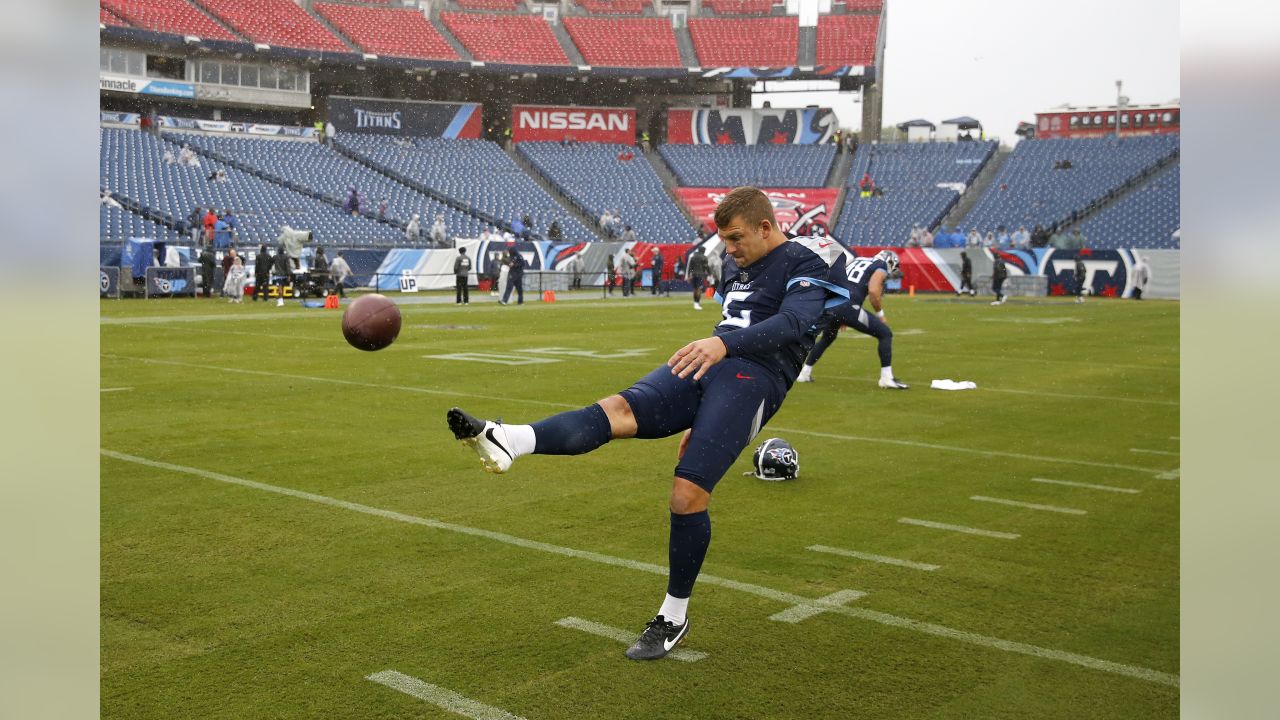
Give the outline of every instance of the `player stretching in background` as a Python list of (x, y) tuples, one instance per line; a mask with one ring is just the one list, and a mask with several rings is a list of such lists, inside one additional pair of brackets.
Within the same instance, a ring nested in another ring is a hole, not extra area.
[(516, 458), (524, 454), (575, 455), (592, 451), (615, 438), (666, 438), (683, 431), (670, 497), (669, 578), (666, 595), (657, 614), (625, 655), (636, 660), (662, 658), (686, 636), (689, 628), (687, 604), (710, 543), (709, 498), (717, 482), (781, 405), (812, 343), (813, 327), (827, 305), (842, 301), (847, 291), (831, 281), (831, 266), (803, 242), (789, 241), (778, 228), (768, 196), (756, 188), (736, 188), (716, 208), (715, 219), (729, 256), (722, 267), (723, 317), (711, 336), (684, 345), (668, 361), (625, 390), (579, 410), (562, 413), (525, 426), (480, 420), (455, 407), (447, 413), (448, 423), (456, 438), (475, 448), (486, 471), (505, 472)]
[[(890, 389), (908, 389), (908, 385), (897, 380), (892, 373), (892, 332), (885, 322), (882, 301), (885, 280), (899, 265), (898, 256), (891, 251), (885, 249), (873, 257), (858, 258), (846, 265), (841, 280), (850, 294), (849, 301), (838, 307), (827, 311), (820, 322), (821, 334), (797, 378), (796, 382), (812, 382), (812, 370), (828, 347), (837, 339), (840, 326), (846, 326), (877, 339), (881, 371), (879, 387)], [(877, 314), (871, 316), (863, 305), (867, 299)]]

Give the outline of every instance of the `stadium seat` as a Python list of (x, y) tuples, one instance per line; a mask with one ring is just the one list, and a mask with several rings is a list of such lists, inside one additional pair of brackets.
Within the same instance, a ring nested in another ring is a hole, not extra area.
[(1078, 224), (1090, 248), (1108, 249), (1127, 248), (1157, 248), (1180, 249), (1180, 241), (1171, 236), (1180, 226), (1180, 163), (1176, 162), (1159, 171), (1128, 193)]
[(106, 8), (100, 6), (100, 24), (127, 27), (129, 24)]
[(667, 193), (654, 169), (634, 146), (602, 143), (575, 143), (567, 145), (551, 142), (523, 142), (517, 144), (517, 150), (541, 174), (591, 217), (598, 217), (606, 210), (617, 211), (624, 224), (631, 225), (641, 241), (659, 243), (687, 243), (696, 240), (695, 231)]
[(255, 42), (276, 46), (300, 48), (342, 53), (352, 52), (347, 46), (297, 4), (290, 0), (201, 0), (202, 5), (229, 25)]
[(714, 10), (717, 16), (730, 15), (770, 15), (775, 0), (704, 0), (704, 6)]
[[(533, 233), (544, 235), (552, 221), (558, 221), (567, 241), (582, 242), (600, 239), (575, 216), (569, 213), (525, 172), (495, 143), (485, 140), (430, 138), (417, 138), (410, 142), (400, 139), (370, 135), (347, 134), (339, 137), (340, 144), (382, 167), (397, 173), (473, 210), (507, 222), (529, 215), (533, 221)], [(476, 235), (481, 222), (477, 220)]]
[(520, 5), (522, 4), (521, 0), (457, 0), (457, 3), (460, 7), (471, 10), (492, 10), (513, 11), (518, 10)]
[(836, 0), (835, 4), (844, 4), (846, 11), (881, 11), (884, 0)]
[(536, 65), (568, 65), (569, 61), (563, 49), (547, 24), (540, 16), (467, 13), (446, 11), (441, 13), (441, 18), (447, 28), (478, 60), (487, 62)]
[[(594, 14), (603, 15), (641, 15), (647, 6), (651, 5), (650, 0), (575, 0), (574, 4)], [(669, 21), (664, 20), (668, 25), (670, 27)]]
[(823, 187), (835, 156), (834, 144), (814, 145), (697, 145), (666, 144), (659, 147), (659, 154), (675, 174), (682, 187), (735, 187), (745, 185), (773, 188), (804, 188)]
[(100, 208), (100, 243), (105, 244), (120, 244), (131, 238), (142, 238), (153, 239), (165, 242), (177, 242), (184, 239), (176, 231), (139, 214), (124, 209), (103, 205)]
[(185, 0), (101, 0), (101, 6), (138, 28), (181, 35), (192, 35), (208, 39), (233, 41), (241, 40), (227, 31)]
[[(798, 65), (798, 44), (799, 26), (797, 16), (769, 18), (690, 18), (689, 27), (696, 53), (702, 67), (784, 67)], [(743, 42), (743, 38), (755, 38), (759, 42)]]
[[(983, 233), (1001, 226), (1012, 228), (1022, 225), (1030, 228), (1039, 223), (1047, 227), (1071, 222), (1105, 198), (1179, 153), (1179, 137), (1175, 135), (1154, 135), (1123, 138), (1055, 139), (1021, 140), (1009, 156), (989, 186), (960, 224), (964, 231), (974, 228)], [(1070, 168), (1057, 167), (1069, 160)]]
[(564, 26), (589, 65), (604, 67), (683, 67), (671, 22), (664, 18), (598, 18), (565, 17)]
[[(933, 228), (957, 202), (960, 195), (955, 189), (938, 187), (941, 183), (970, 185), (997, 149), (997, 141), (982, 142), (864, 143), (858, 147), (846, 183), (845, 200), (833, 235), (847, 246), (901, 246), (907, 242), (913, 225), (918, 224), (926, 228)], [(883, 194), (863, 199), (856, 186), (867, 173)]]
[(458, 55), (446, 40), (419, 10), (409, 9), (367, 7), (329, 3), (315, 3), (314, 9), (365, 52), (389, 56), (431, 59), (458, 60)]
[(880, 15), (822, 15), (818, 18), (816, 64), (820, 66), (827, 65), (853, 65), (866, 66), (875, 64), (875, 51), (880, 20)]

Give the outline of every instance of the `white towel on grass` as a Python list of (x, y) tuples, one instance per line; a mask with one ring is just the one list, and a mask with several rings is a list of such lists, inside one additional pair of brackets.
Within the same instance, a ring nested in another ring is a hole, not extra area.
[(943, 390), (956, 390), (977, 389), (976, 383), (971, 381), (954, 381), (950, 379), (936, 379), (931, 381), (931, 388)]

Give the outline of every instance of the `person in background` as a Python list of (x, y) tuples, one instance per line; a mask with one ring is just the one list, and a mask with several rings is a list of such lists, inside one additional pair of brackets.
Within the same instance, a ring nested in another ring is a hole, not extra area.
[(613, 254), (608, 254), (606, 261), (606, 278), (608, 295), (612, 296), (618, 277), (617, 268), (616, 268)]
[(509, 271), (502, 252), (494, 252), (490, 254), (488, 267), (491, 280), (491, 297), (497, 297), (500, 292), (506, 276)]
[(920, 237), (920, 246), (926, 248), (931, 248), (935, 246), (935, 235), (927, 228), (923, 228)]
[(204, 209), (197, 205), (187, 219), (187, 227), (191, 235), (191, 239), (194, 245), (198, 246), (202, 245), (203, 229)]
[(448, 231), (443, 214), (436, 214), (430, 232), (430, 237), (435, 248), (445, 248), (449, 247), (449, 242)]
[(711, 272), (708, 260), (703, 248), (697, 248), (690, 254), (686, 275), (693, 289), (693, 306), (695, 310), (702, 310), (701, 301), (704, 291), (705, 284)]
[(232, 247), (232, 235), (231, 226), (227, 223), (225, 219), (220, 218), (216, 220), (214, 227), (214, 247), (217, 249), (224, 249)]
[(230, 209), (226, 209), (223, 214), (222, 219), (227, 225), (230, 233), (230, 240), (232, 246), (237, 245), (239, 240), (238, 229), (238, 220)]
[(324, 135), (326, 144), (333, 146), (336, 136), (336, 127), (330, 122), (326, 122), (324, 129)]
[(347, 278), (351, 276), (352, 271), (349, 265), (345, 260), (343, 251), (339, 251), (329, 266), (330, 281), (333, 283), (333, 288), (340, 297), (345, 297), (345, 283)]
[(522, 239), (526, 239), (527, 235), (527, 229), (523, 220), (519, 218), (514, 218), (511, 223), (511, 233), (517, 238)]
[(619, 274), (622, 280), (623, 297), (629, 297), (633, 291), (633, 281), (637, 263), (630, 249), (626, 249), (620, 255), (618, 259), (618, 264)]
[(410, 221), (406, 224), (405, 233), (406, 241), (412, 245), (418, 245), (421, 240), (420, 214), (414, 213), (411, 217)]
[(956, 293), (959, 297), (967, 291), (970, 296), (976, 296), (976, 291), (973, 286), (972, 279), (972, 263), (966, 251), (962, 250), (960, 254), (961, 262), (961, 281), (960, 286)]
[(255, 260), (254, 277), (254, 290), (253, 301), (257, 302), (260, 297), (265, 302), (268, 296), (267, 288), (270, 282), (271, 268), (271, 259), (267, 245), (263, 242), (258, 250)]
[(224, 285), (223, 283), (222, 290), (224, 297), (225, 295), (225, 282), (227, 277), (230, 273), (231, 268), (235, 260), (238, 256), (238, 253), (235, 248), (230, 248), (223, 257), (221, 263), (221, 269), (223, 273)]
[(206, 244), (213, 244), (215, 239), (215, 230), (218, 217), (211, 207), (206, 213), (202, 221), (204, 229), (204, 237)]
[(1014, 247), (1018, 249), (1029, 249), (1031, 245), (1031, 237), (1024, 225), (1020, 225), (1011, 238)]
[(472, 260), (467, 254), (465, 246), (458, 249), (458, 254), (454, 264), (454, 270), (456, 289), (456, 304), (469, 305), (469, 288), (468, 281), (472, 266)]
[(982, 240), (982, 247), (987, 248), (996, 248), (996, 237), (994, 231), (988, 231)]
[(1050, 240), (1050, 234), (1041, 224), (1037, 223), (1034, 227), (1030, 234), (1030, 243), (1031, 247), (1048, 247)]
[(652, 251), (651, 262), (651, 295), (657, 295), (662, 292), (663, 275), (664, 267), (664, 259), (658, 248), (654, 247)]
[(342, 207), (344, 213), (355, 216), (360, 214), (360, 200), (357, 188), (349, 185), (346, 198)]
[(969, 247), (981, 247), (982, 243), (982, 236), (976, 228), (971, 228), (966, 238), (966, 245)]
[(630, 225), (625, 225), (621, 238), (621, 241), (625, 243), (632, 243), (637, 242), (638, 239), (636, 234)]
[(875, 189), (875, 184), (869, 173), (869, 171), (864, 173), (863, 178), (859, 181), (858, 186), (861, 198), (866, 199), (871, 197)]
[(227, 298), (229, 303), (242, 303), (245, 280), (243, 261), (239, 256), (232, 256), (233, 260), (227, 272), (223, 288), (223, 296)]
[(704, 247), (710, 269), (708, 277), (708, 284), (714, 291), (718, 290), (722, 276), (723, 258), (723, 254), (718, 252), (708, 252)]
[(500, 304), (508, 305), (512, 290), (516, 291), (518, 299), (516, 304), (523, 305), (523, 275), (527, 262), (513, 245), (509, 248), (507, 264), (509, 268), (507, 284)]
[(1002, 256), (998, 253), (992, 253), (993, 258), (992, 277), (992, 286), (995, 299), (991, 304), (994, 305), (1001, 305), (1006, 301), (1007, 297), (1003, 292), (1003, 285), (1008, 275), (1006, 264)]
[(585, 263), (580, 252), (576, 252), (570, 259), (569, 264), (569, 269), (571, 273), (571, 289), (578, 290), (582, 289), (582, 275), (585, 269)]
[(201, 280), (202, 296), (205, 298), (210, 298), (214, 279), (215, 257), (210, 247), (204, 246), (200, 254), (199, 259), (201, 267)]
[(559, 242), (563, 240), (563, 232), (559, 223), (558, 220), (553, 220), (548, 228), (547, 239), (552, 242)]
[(293, 266), (287, 253), (283, 245), (279, 245), (273, 259), (273, 270), (276, 276), (277, 284), (277, 307), (282, 307), (285, 305), (284, 298), (284, 291), (286, 284), (292, 284)]
[(1076, 289), (1076, 303), (1083, 303), (1087, 290), (1086, 286), (1087, 270), (1082, 258), (1083, 257), (1077, 256), (1074, 267), (1074, 278)]
[(1002, 225), (998, 230), (996, 237), (996, 247), (1001, 248), (1008, 248), (1011, 243), (1011, 238), (1009, 234)]
[(1148, 258), (1145, 256), (1138, 256), (1133, 269), (1134, 279), (1134, 286), (1131, 297), (1135, 300), (1141, 300), (1146, 287), (1150, 280), (1150, 268), (1147, 262)]

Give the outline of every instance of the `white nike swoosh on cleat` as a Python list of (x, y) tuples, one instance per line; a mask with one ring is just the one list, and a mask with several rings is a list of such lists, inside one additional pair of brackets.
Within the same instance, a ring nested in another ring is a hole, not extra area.
[(683, 638), (687, 631), (688, 625), (687, 619), (685, 624), (675, 638), (669, 641), (664, 639), (663, 643), (665, 652), (670, 652)]

